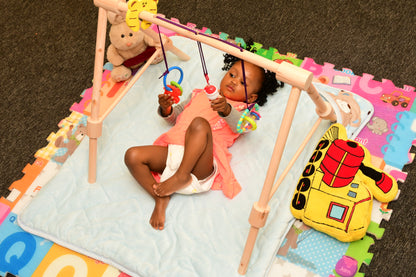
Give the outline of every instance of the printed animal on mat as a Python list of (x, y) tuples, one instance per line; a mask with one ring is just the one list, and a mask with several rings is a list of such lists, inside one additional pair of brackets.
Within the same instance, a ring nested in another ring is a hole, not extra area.
[(63, 136), (58, 137), (55, 142), (55, 146), (59, 148), (54, 157), (52, 158), (57, 162), (63, 164), (69, 156), (73, 154), (73, 153), (84, 137), (87, 133), (87, 128), (84, 124), (80, 124), (73, 134), (73, 130), (75, 128), (71, 124), (67, 133), (67, 139)]
[(384, 133), (388, 132), (388, 126), (387, 122), (383, 119), (376, 116), (375, 116), (371, 119), (371, 123), (368, 123), (367, 126), (371, 131), (373, 133), (378, 135), (382, 135)]

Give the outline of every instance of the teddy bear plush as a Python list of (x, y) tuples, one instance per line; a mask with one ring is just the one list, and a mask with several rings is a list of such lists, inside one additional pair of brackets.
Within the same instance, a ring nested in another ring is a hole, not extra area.
[[(129, 79), (132, 74), (132, 70), (133, 70), (139, 67), (149, 59), (156, 50), (155, 46), (160, 45), (160, 43), (156, 42), (141, 30), (135, 32), (130, 29), (122, 16), (116, 14), (108, 11), (108, 20), (111, 24), (109, 34), (110, 44), (107, 49), (107, 60), (114, 66), (111, 75), (112, 79), (116, 82), (120, 82)], [(163, 59), (163, 55), (159, 55), (152, 63), (153, 64), (160, 63)]]

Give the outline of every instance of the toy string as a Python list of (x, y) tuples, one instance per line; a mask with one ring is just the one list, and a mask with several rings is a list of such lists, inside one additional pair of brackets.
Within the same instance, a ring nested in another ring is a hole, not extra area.
[(207, 68), (204, 56), (202, 47), (201, 42), (197, 41), (199, 52), (201, 60), (202, 67), (204, 75), (208, 85), (209, 85), (209, 80)]
[(158, 33), (160, 41), (162, 51), (164, 59), (165, 67), (166, 65), (166, 70), (159, 78), (159, 79), (163, 77), (169, 73), (169, 71), (166, 55), (162, 40), (161, 33), (159, 27), (159, 25), (156, 25), (158, 30)]
[(245, 94), (246, 99), (247, 109), (249, 109), (248, 96), (247, 90), (246, 79), (245, 71), (244, 60), (241, 60), (243, 80), (244, 84)]

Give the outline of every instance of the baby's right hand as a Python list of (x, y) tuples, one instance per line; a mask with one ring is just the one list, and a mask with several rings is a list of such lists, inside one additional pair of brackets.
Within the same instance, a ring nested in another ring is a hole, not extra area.
[(174, 100), (172, 96), (168, 94), (159, 94), (158, 96), (159, 100), (158, 100), (161, 110), (163, 116), (166, 116), (170, 114), (171, 112), (171, 108), (174, 103)]

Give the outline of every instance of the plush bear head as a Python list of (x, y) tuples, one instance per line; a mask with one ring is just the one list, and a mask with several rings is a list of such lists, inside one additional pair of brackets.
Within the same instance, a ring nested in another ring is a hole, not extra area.
[(109, 36), (111, 44), (118, 50), (124, 51), (129, 52), (133, 55), (135, 54), (134, 50), (138, 47), (146, 47), (145, 42), (145, 34), (140, 30), (136, 32), (132, 31), (124, 21), (118, 24), (113, 24), (110, 29)]
[[(149, 59), (151, 55), (155, 52), (155, 45), (160, 43), (159, 42), (155, 42), (141, 30), (135, 32), (129, 28), (124, 18), (111, 12), (108, 12), (108, 19), (111, 24), (109, 34), (110, 44), (107, 50), (107, 60), (114, 66), (111, 75), (112, 79), (117, 82), (124, 81), (130, 78), (133, 69), (137, 68)], [(155, 59), (153, 63), (157, 63), (163, 60), (163, 56), (160, 56)]]

